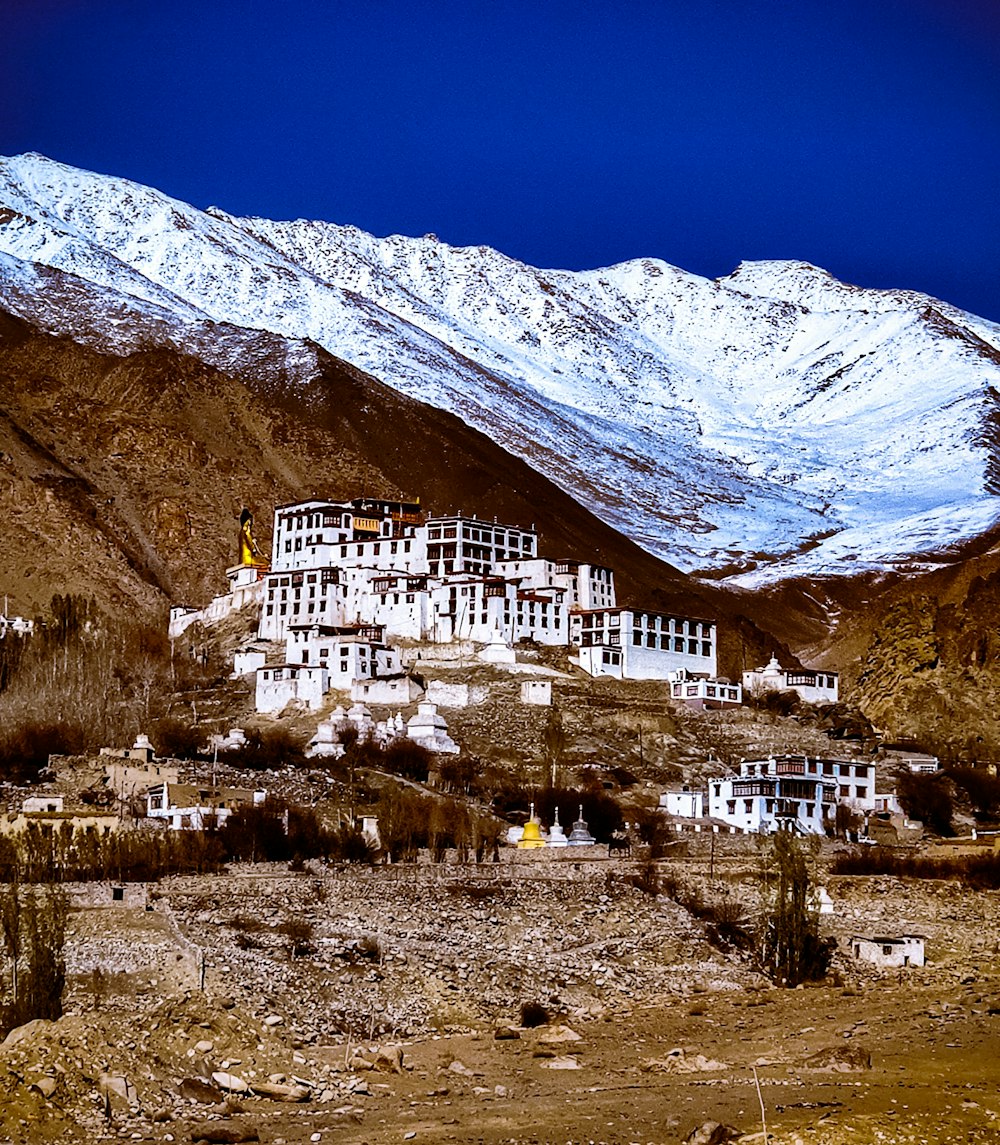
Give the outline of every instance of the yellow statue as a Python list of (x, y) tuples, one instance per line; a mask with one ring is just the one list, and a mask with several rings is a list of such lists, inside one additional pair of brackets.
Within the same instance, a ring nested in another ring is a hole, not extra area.
[(261, 553), (252, 534), (253, 517), (249, 509), (245, 508), (241, 511), (240, 524), (240, 565), (254, 567), (267, 567), (270, 563)]

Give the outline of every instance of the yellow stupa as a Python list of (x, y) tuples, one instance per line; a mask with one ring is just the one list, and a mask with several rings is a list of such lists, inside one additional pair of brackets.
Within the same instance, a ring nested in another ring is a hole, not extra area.
[(545, 841), (541, 835), (539, 821), (535, 818), (534, 805), (532, 802), (528, 821), (524, 825), (522, 837), (516, 844), (518, 849), (536, 849), (546, 846)]

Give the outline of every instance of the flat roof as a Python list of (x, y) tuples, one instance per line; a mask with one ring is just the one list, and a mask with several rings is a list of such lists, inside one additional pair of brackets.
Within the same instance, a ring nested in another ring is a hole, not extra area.
[(616, 605), (590, 609), (574, 609), (572, 614), (582, 616), (602, 614), (619, 614), (623, 612), (653, 616), (670, 619), (690, 620), (713, 625), (717, 625), (717, 621), (713, 619), (686, 614), (662, 611), (630, 605)]

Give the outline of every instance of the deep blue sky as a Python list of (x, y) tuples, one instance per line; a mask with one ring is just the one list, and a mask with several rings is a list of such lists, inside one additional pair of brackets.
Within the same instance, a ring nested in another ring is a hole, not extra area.
[(863, 285), (921, 289), (993, 319), (1000, 319), (1000, 8), (996, 0), (544, 0), (354, 0), (274, 0), (0, 0), (0, 154), (36, 150), (68, 163), (145, 182), (199, 206), (278, 218), (309, 217), (354, 224), (377, 234), (433, 232), (452, 244), (489, 244), (535, 265), (576, 269), (650, 255), (711, 277), (729, 273), (741, 259), (797, 258)]

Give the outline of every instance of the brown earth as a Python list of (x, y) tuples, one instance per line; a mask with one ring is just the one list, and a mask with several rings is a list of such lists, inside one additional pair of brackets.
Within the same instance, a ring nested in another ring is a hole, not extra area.
[[(771, 1140), (784, 1143), (996, 1141), (1000, 1114), (1000, 974), (996, 962), (1000, 894), (963, 891), (957, 884), (859, 878), (826, 879), (836, 912), (822, 926), (839, 939), (835, 983), (789, 991), (771, 987), (744, 956), (722, 954), (707, 944), (702, 926), (669, 898), (646, 895), (628, 881), (641, 865), (585, 849), (541, 858), (505, 850), (503, 863), (289, 873), (266, 867), (235, 868), (230, 876), (172, 879), (150, 889), (149, 911), (138, 902), (80, 907), (72, 912), (66, 1017), (16, 1030), (0, 1048), (0, 1141), (191, 1140), (207, 1130), (256, 1132), (262, 1142), (387, 1145), (406, 1140), (493, 1145), (548, 1142), (677, 1143), (708, 1121), (722, 1122), (761, 1142), (761, 1099)], [(742, 840), (721, 840), (711, 868), (694, 840), (685, 858), (661, 862), (659, 870), (755, 909), (754, 850)], [(851, 934), (913, 932), (926, 934), (929, 966), (901, 973), (857, 965), (844, 952)], [(292, 1104), (253, 1094), (199, 1093), (195, 1081), (224, 1072), (234, 1087), (307, 1087), (306, 1100)], [(282, 923), (294, 918), (311, 924), (310, 950), (292, 960)], [(548, 1006), (549, 1024), (518, 1029), (520, 1005), (529, 1000)]]

